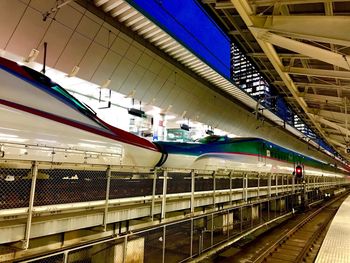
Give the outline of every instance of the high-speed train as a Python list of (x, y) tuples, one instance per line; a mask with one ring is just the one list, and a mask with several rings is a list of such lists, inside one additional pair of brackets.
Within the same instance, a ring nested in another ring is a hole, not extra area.
[(0, 58), (0, 158), (5, 159), (48, 161), (55, 162), (121, 165), (144, 167), (162, 167), (197, 169), (231, 169), (283, 173), (292, 173), (297, 165), (303, 165), (306, 174), (310, 174), (330, 176), (344, 176), (343, 172), (327, 164), (302, 155), (259, 138), (229, 138), (225, 136), (210, 136), (193, 143), (163, 142), (152, 142), (112, 126), (101, 120), (92, 109), (74, 97), (58, 84), (53, 82), (46, 76), (28, 67), (20, 65), (4, 58)]

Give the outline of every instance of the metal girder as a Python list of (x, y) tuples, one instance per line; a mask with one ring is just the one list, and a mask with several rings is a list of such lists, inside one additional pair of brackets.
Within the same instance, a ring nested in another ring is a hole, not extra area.
[(278, 46), (309, 57), (343, 68), (348, 70), (350, 69), (350, 65), (348, 61), (350, 61), (350, 56), (343, 55), (321, 48), (308, 44), (288, 38), (269, 32), (266, 30), (262, 30), (258, 33), (258, 37), (262, 40)]
[(341, 123), (345, 123), (346, 117), (347, 119), (347, 114), (339, 112), (337, 112), (326, 110), (318, 110), (317, 112), (317, 116), (318, 115), (325, 118), (340, 122)]
[[(299, 59), (310, 59), (310, 57), (304, 55), (298, 54), (278, 53), (279, 57), (283, 59), (292, 59), (290, 58)], [(259, 57), (265, 58), (267, 57), (265, 53), (247, 53), (247, 55), (252, 57), (256, 57), (261, 58)]]
[(324, 129), (327, 134), (330, 135), (338, 135), (338, 136), (342, 134), (341, 132), (332, 128), (329, 128), (327, 125)]
[(350, 135), (350, 131), (347, 129), (333, 122), (329, 121), (324, 118), (320, 116), (315, 115), (311, 114), (312, 115), (313, 115), (314, 119), (323, 124), (330, 127), (335, 129), (339, 131), (343, 134), (346, 135), (346, 134)]
[(336, 140), (331, 138), (329, 138), (329, 141), (335, 145), (336, 145), (345, 149), (348, 147), (344, 144), (343, 144)]
[(224, 2), (216, 2), (215, 4), (215, 8), (218, 9), (232, 9), (234, 8), (231, 2), (230, 1), (226, 1)]
[(347, 141), (344, 136), (345, 135), (340, 134), (336, 134), (332, 133), (334, 134), (329, 134), (329, 138), (333, 139), (339, 142), (343, 142), (346, 143)]
[(343, 32), (347, 32), (350, 27), (350, 20), (348, 16), (305, 16), (299, 15), (297, 16), (251, 16), (252, 26), (261, 29), (269, 30), (269, 31), (282, 33), (292, 37), (328, 43), (338, 44), (344, 46), (350, 46), (350, 35)]
[(299, 93), (297, 88), (293, 82), (293, 81), (289, 75), (286, 71), (272, 44), (266, 42), (258, 38), (259, 30), (254, 29), (254, 22), (252, 18), (255, 15), (249, 4), (246, 0), (231, 0), (236, 9), (245, 23), (251, 31), (254, 36), (257, 40), (258, 43), (269, 60), (276, 70), (288, 89), (296, 100), (300, 106), (308, 116), (313, 124), (324, 138), (327, 139), (326, 135), (319, 124), (314, 119), (312, 114), (308, 113), (308, 107), (304, 99), (299, 97)]
[(313, 76), (319, 77), (336, 78), (350, 80), (350, 71), (340, 71), (330, 70), (316, 69), (310, 68), (290, 67), (285, 67), (284, 72), (286, 73), (298, 75)]
[[(331, 2), (329, 3), (336, 2), (350, 2), (350, 0), (277, 0), (279, 1), (273, 0), (249, 0), (249, 2), (253, 5), (257, 7), (262, 6), (273, 6), (277, 2), (282, 5), (301, 4), (324, 3)], [(206, 1), (210, 1), (209, 0), (202, 0), (202, 2)], [(215, 2), (214, 0), (210, 0), (213, 1)]]
[[(296, 86), (301, 87), (321, 88), (324, 89), (332, 89), (336, 90), (337, 89), (346, 90), (350, 90), (350, 86), (343, 85), (329, 84), (310, 83), (298, 82), (294, 82)], [(273, 83), (279, 85), (283, 84), (283, 85), (285, 84), (281, 81), (276, 81)]]
[(300, 97), (301, 97), (307, 100), (311, 100), (316, 101), (335, 104), (344, 104), (344, 102), (343, 98), (338, 97), (334, 96), (328, 96), (315, 94), (305, 93), (300, 93)]

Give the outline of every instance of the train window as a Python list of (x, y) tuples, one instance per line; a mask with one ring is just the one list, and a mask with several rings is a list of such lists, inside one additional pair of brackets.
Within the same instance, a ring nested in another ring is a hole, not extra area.
[(208, 136), (203, 138), (199, 140), (200, 143), (209, 144), (207, 143), (220, 142), (225, 142), (227, 141), (227, 137), (226, 136), (210, 135), (212, 136)]
[(91, 108), (87, 107), (63, 88), (59, 85), (54, 82), (50, 81), (52, 80), (46, 76), (45, 75), (30, 68), (25, 66), (21, 67), (32, 77), (38, 82), (43, 85), (54, 90), (71, 102), (79, 109), (85, 112), (87, 112), (91, 113), (95, 115), (96, 114)]

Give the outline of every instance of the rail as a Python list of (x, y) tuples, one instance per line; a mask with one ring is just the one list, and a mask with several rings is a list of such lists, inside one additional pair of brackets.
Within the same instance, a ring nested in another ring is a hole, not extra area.
[[(150, 167), (142, 167), (96, 164), (43, 161), (0, 159), (0, 217), (6, 221), (22, 218), (26, 219), (24, 248), (28, 247), (31, 234), (32, 218), (44, 215), (52, 216), (69, 212), (86, 211), (103, 211), (103, 220), (102, 225), (107, 226), (110, 210), (125, 205), (139, 205), (151, 212), (141, 216), (149, 216), (154, 220), (156, 214), (160, 216), (161, 221), (165, 220), (168, 212), (187, 209), (194, 213), (197, 208), (207, 206), (214, 208), (222, 204), (232, 205), (238, 201), (248, 203), (255, 199), (276, 197), (286, 194), (295, 194), (304, 191), (310, 195), (310, 200), (315, 196), (320, 196), (317, 192), (334, 187), (339, 187), (349, 183), (344, 178), (312, 176), (308, 176), (304, 182), (296, 181), (292, 175), (284, 174), (261, 173), (238, 170), (223, 169), (215, 171), (211, 170), (165, 169), (154, 169)], [(180, 205), (169, 208), (175, 201)]]
[[(306, 224), (309, 222), (322, 212), (326, 208), (348, 195), (348, 191), (333, 199), (333, 200), (328, 202), (324, 205), (309, 215), (301, 221), (295, 226), (270, 246), (261, 254), (251, 262), (257, 263), (266, 261), (273, 252), (292, 236)], [(330, 216), (328, 221), (322, 223), (318, 228), (307, 241), (306, 243), (293, 261), (296, 262), (302, 262), (304, 257), (311, 246), (321, 233), (326, 227), (331, 219), (335, 215), (336, 209)]]

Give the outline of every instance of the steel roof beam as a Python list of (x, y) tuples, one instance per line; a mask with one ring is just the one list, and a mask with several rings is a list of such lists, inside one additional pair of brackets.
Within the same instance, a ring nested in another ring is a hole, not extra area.
[(348, 71), (343, 71), (327, 70), (310, 68), (290, 67), (284, 67), (284, 72), (291, 74), (297, 75), (314, 76), (319, 77), (336, 78), (350, 80), (350, 72)]
[(282, 33), (292, 37), (316, 41), (327, 43), (331, 43), (344, 46), (350, 46), (350, 35), (343, 32), (347, 32), (350, 27), (350, 20), (348, 16), (307, 16), (300, 15), (296, 16), (252, 16), (251, 19), (253, 22), (252, 26), (261, 29), (270, 30), (268, 31)]
[(286, 71), (279, 57), (272, 44), (265, 42), (257, 37), (259, 32), (253, 27), (255, 26), (254, 21), (251, 17), (254, 17), (254, 13), (247, 0), (231, 0), (241, 17), (256, 39), (263, 51), (267, 56), (271, 63), (274, 67), (285, 84), (288, 89), (296, 100), (300, 106), (308, 116), (313, 124), (322, 136), (326, 139), (326, 135), (323, 131), (320, 125), (314, 120), (313, 116), (307, 112), (308, 107), (304, 99), (299, 97), (299, 93), (297, 88), (293, 82), (293, 81), (289, 75)]
[(215, 5), (215, 9), (233, 9), (234, 7), (230, 1), (226, 1), (224, 2), (216, 2)]
[(335, 123), (327, 120), (324, 118), (320, 116), (315, 115), (311, 114), (312, 115), (313, 115), (314, 119), (320, 123), (321, 123), (325, 125), (335, 129), (339, 131), (343, 134), (346, 135), (346, 134), (350, 135), (350, 131)]
[[(339, 89), (346, 90), (350, 90), (350, 86), (342, 85), (331, 84), (315, 83), (314, 83), (295, 82), (294, 82), (296, 86), (301, 87), (306, 87), (324, 89), (332, 89), (336, 90)], [(279, 85), (284, 85), (284, 82), (282, 81), (275, 81), (274, 84)]]
[(271, 33), (264, 30), (258, 33), (258, 38), (264, 41), (268, 42), (272, 44), (292, 51), (315, 59), (349, 70), (350, 66), (349, 62), (350, 60), (350, 56), (343, 55), (321, 48), (288, 38)]
[[(309, 57), (304, 55), (298, 54), (278, 53), (279, 57), (283, 59), (292, 59), (290, 58), (299, 59), (312, 59)], [(255, 52), (257, 53), (247, 53), (247, 56), (254, 57), (267, 57), (265, 53), (261, 53)]]
[(330, 142), (334, 143), (333, 144), (345, 149), (348, 147), (344, 144), (343, 144), (336, 140), (332, 138), (328, 138)]
[[(301, 4), (324, 3), (331, 2), (350, 2), (350, 0), (278, 0), (279, 5), (280, 4), (282, 5)], [(277, 1), (275, 0), (249, 0), (249, 2), (253, 5), (257, 7), (264, 6), (273, 6)], [(202, 2), (209, 2), (209, 0), (202, 0)], [(210, 1), (215, 2), (214, 0), (210, 0)]]
[(344, 100), (342, 98), (333, 96), (327, 96), (314, 94), (304, 93), (300, 93), (300, 97), (303, 97), (304, 99), (317, 101), (329, 103), (335, 104), (333, 103), (342, 104), (342, 105), (344, 104)]
[(347, 118), (347, 114), (341, 112), (337, 112), (328, 110), (322, 110), (314, 109), (310, 108), (310, 111), (314, 111), (318, 115), (324, 118), (329, 119), (333, 121), (336, 121), (340, 123), (345, 123), (345, 119)]

